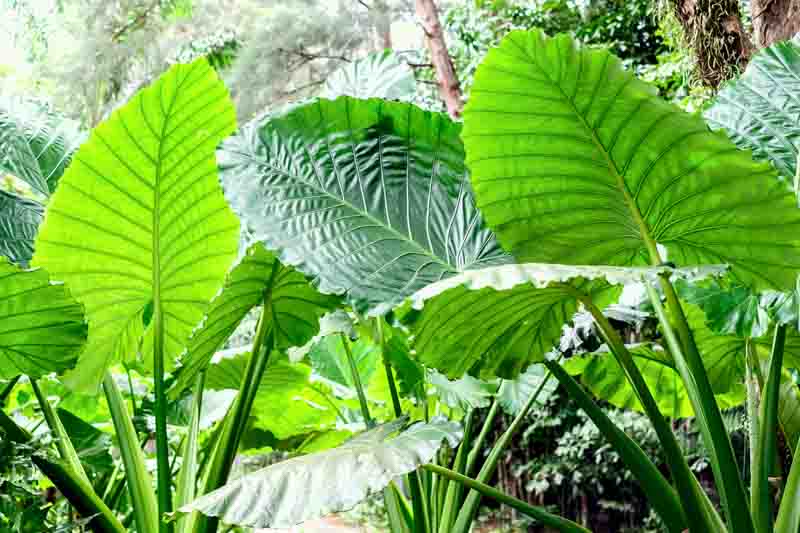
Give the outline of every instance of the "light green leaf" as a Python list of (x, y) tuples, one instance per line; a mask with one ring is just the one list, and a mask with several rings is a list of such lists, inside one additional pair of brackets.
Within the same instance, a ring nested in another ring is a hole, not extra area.
[(78, 355), (86, 340), (87, 332), (82, 306), (73, 299), (65, 285), (52, 283), (46, 271), (39, 269), (23, 270), (0, 257), (0, 378), (10, 379), (23, 373), (35, 379), (53, 372), (62, 372), (74, 366)]
[[(277, 353), (273, 353), (258, 388), (251, 413), (255, 428), (271, 432), (276, 438), (280, 439), (328, 428), (335, 423), (337, 413), (334, 407), (328, 403), (328, 399), (322, 386), (311, 382), (311, 368), (307, 365), (299, 363), (289, 363)], [(230, 358), (226, 358), (208, 367), (206, 378), (206, 387), (213, 390), (238, 390), (245, 375), (248, 353), (243, 353)]]
[(791, 180), (796, 176), (797, 168), (798, 144), (800, 140), (800, 124), (797, 119), (800, 114), (800, 99), (796, 98), (800, 90), (800, 48), (796, 41), (776, 43), (759, 51), (751, 59), (744, 73), (719, 91), (712, 104), (703, 114), (712, 128), (725, 130), (734, 142), (742, 148), (752, 150), (755, 158), (771, 162), (783, 176)]
[(14, 97), (0, 97), (0, 176), (5, 173), (10, 174), (26, 182), (39, 194), (48, 196), (52, 193), (70, 161), (71, 156), (85, 138), (77, 123), (63, 117), (39, 104)]
[(235, 114), (226, 88), (203, 59), (189, 65), (175, 65), (148, 88), (141, 91), (92, 132), (90, 139), (80, 147), (50, 202), (37, 241), (33, 263), (50, 269), (53, 275), (68, 282), (75, 296), (86, 308), (90, 334), (77, 371), (68, 375), (68, 383), (77, 388), (94, 389), (109, 366), (121, 360), (132, 361), (141, 353), (147, 365), (152, 365), (153, 334), (152, 313), (159, 300), (163, 321), (165, 341), (165, 360), (168, 366), (181, 353), (193, 328), (200, 322), (210, 299), (218, 290), (238, 249), (239, 223), (226, 204), (216, 176), (215, 148), (235, 127)]
[(0, 189), (0, 255), (7, 257), (10, 261), (26, 267), (33, 255), (33, 243), (45, 208), (37, 202)]
[(180, 509), (183, 513), (197, 510), (206, 515), (218, 517), (224, 522), (241, 526), (285, 528), (335, 512), (346, 510), (386, 487), (392, 479), (412, 471), (431, 460), (445, 439), (453, 447), (461, 438), (459, 425), (445, 421), (433, 421), (429, 424), (419, 423), (392, 437), (405, 424), (405, 419), (399, 419), (365, 432), (330, 450), (287, 460), (242, 477)]
[(506, 413), (512, 416), (517, 416), (522, 410), (530, 398), (545, 381), (545, 385), (536, 401), (543, 403), (558, 389), (558, 380), (549, 379), (549, 373), (543, 365), (535, 364), (530, 366), (514, 380), (503, 380), (497, 393), (497, 400)]
[(249, 248), (245, 255), (229, 273), (222, 290), (213, 300), (200, 328), (193, 332), (187, 348), (182, 356), (182, 366), (171, 394), (177, 394), (191, 386), (198, 372), (207, 367), (216, 351), (220, 349), (251, 309), (262, 304), (269, 291), (271, 304), (269, 317), (274, 328), (276, 348), (280, 350), (305, 344), (318, 332), (320, 317), (326, 312), (336, 307), (339, 302), (338, 297), (321, 295), (302, 274), (291, 268), (285, 267), (259, 242)]
[[(754, 163), (748, 153), (740, 151), (721, 133), (711, 133), (700, 117), (686, 113), (656, 97), (655, 89), (640, 81), (606, 50), (580, 47), (567, 34), (549, 38), (540, 31), (508, 33), (499, 47), (489, 52), (476, 74), (472, 95), (464, 111), (464, 138), (477, 204), (502, 243), (520, 262), (621, 265), (660, 264), (664, 259), (685, 266), (710, 263), (728, 263), (737, 281), (760, 289), (793, 287), (800, 262), (800, 248), (796, 237), (800, 229), (800, 209), (788, 183), (780, 180), (768, 164)], [(669, 257), (662, 257), (656, 245), (664, 245)]]
[[(321, 339), (311, 350), (309, 356), (313, 370), (322, 377), (355, 391), (355, 385), (343, 344), (342, 335), (334, 334)], [(380, 349), (367, 339), (361, 339), (351, 343), (351, 350), (362, 383), (369, 383), (378, 366), (380, 355)]]
[(465, 410), (476, 408), (488, 407), (497, 389), (497, 384), (479, 380), (469, 375), (465, 375), (455, 380), (449, 380), (445, 376), (433, 370), (428, 373), (428, 381), (441, 402), (452, 408), (459, 408)]
[(680, 297), (689, 303), (698, 305), (705, 313), (708, 324), (714, 332), (756, 338), (763, 336), (769, 328), (769, 316), (759, 296), (745, 287), (740, 286), (730, 287), (724, 287), (714, 280), (701, 284), (690, 284), (683, 282), (676, 283), (675, 287)]
[(415, 96), (416, 90), (416, 83), (413, 71), (398, 55), (389, 50), (375, 52), (363, 58), (346, 64), (334, 72), (327, 78), (323, 92), (324, 97), (332, 99), (341, 96), (349, 96), (359, 98), (381, 98), (389, 100), (408, 100)]
[(508, 260), (473, 204), (458, 124), (451, 122), (445, 115), (427, 112), (408, 104), (341, 97), (334, 101), (320, 100), (295, 108), (283, 115), (270, 116), (245, 126), (240, 133), (227, 141), (221, 151), (222, 178), (228, 199), (258, 240), (263, 240), (270, 249), (279, 250), (281, 261), (315, 277), (323, 293), (345, 294), (358, 311), (378, 315), (386, 312), (412, 293), (430, 283), (471, 268)]

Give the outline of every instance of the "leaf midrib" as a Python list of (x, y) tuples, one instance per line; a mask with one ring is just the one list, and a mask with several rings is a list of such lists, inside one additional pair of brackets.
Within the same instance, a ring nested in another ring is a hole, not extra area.
[(662, 263), (655, 241), (652, 237), (639, 209), (629, 191), (623, 176), (617, 168), (615, 163), (599, 138), (596, 131), (586, 120), (573, 101), (564, 91), (560, 84), (553, 79), (548, 71), (540, 66), (536, 58), (530, 56), (525, 49), (512, 39), (508, 39), (529, 61), (533, 65), (543, 73), (546, 78), (553, 86), (557, 87), (563, 99), (569, 106), (584, 128), (591, 136), (592, 140), (596, 147), (602, 154), (606, 162), (609, 172), (616, 181), (618, 188), (622, 194), (626, 205), (637, 227), (650, 255), (651, 263), (656, 266)]

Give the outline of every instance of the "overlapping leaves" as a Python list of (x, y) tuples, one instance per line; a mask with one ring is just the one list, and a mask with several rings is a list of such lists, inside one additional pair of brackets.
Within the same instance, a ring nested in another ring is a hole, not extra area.
[(243, 220), (270, 249), (279, 250), (281, 261), (317, 278), (321, 292), (346, 294), (357, 310), (381, 315), (423, 286), (462, 271), (507, 260), (492, 234), (486, 227), (473, 203), (458, 126), (442, 114), (427, 112), (408, 104), (341, 97), (334, 101), (319, 100), (249, 124), (221, 149), (223, 182), (227, 197)]

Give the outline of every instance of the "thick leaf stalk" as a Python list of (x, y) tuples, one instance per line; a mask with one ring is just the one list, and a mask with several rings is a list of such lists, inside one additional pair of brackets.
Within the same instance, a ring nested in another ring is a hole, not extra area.
[(783, 358), (786, 336), (786, 325), (782, 324), (777, 326), (775, 330), (767, 377), (760, 406), (759, 419), (759, 429), (755, 443), (755, 461), (752, 466), (752, 492), (751, 497), (752, 513), (755, 524), (756, 531), (760, 533), (771, 533), (772, 523), (772, 502), (769, 478), (776, 459), (779, 397)]

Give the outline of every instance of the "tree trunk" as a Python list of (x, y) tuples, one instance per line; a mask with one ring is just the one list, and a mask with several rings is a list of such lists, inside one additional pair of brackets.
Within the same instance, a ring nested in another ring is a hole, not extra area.
[(436, 6), (432, 0), (416, 0), (416, 14), (422, 25), (436, 74), (441, 97), (445, 103), (450, 116), (457, 119), (461, 114), (463, 103), (460, 85), (450, 56), (448, 52)]
[[(671, 0), (673, 11), (684, 31), (686, 43), (694, 55), (698, 74), (703, 83), (709, 87), (716, 88), (723, 82), (734, 77), (744, 69), (752, 52), (752, 44), (743, 24), (738, 0)], [(759, 0), (753, 0), (754, 4)]]
[(790, 39), (800, 31), (800, 0), (751, 0), (751, 11), (753, 23), (753, 30), (756, 46), (760, 48), (768, 46), (776, 42)]

